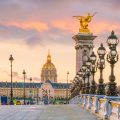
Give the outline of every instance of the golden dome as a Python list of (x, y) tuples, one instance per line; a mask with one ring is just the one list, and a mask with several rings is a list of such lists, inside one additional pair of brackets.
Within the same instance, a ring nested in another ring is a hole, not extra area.
[(50, 52), (49, 50), (47, 58), (47, 62), (44, 64), (42, 69), (45, 69), (52, 70), (56, 69), (54, 65), (51, 61), (51, 57)]
[(46, 63), (44, 64), (42, 69), (52, 69), (50, 70), (55, 69), (56, 69), (53, 63)]
[(52, 82), (57, 82), (57, 71), (54, 65), (51, 61), (51, 57), (50, 52), (49, 50), (46, 63), (43, 65), (41, 73), (41, 82), (43, 82), (47, 80), (50, 80)]

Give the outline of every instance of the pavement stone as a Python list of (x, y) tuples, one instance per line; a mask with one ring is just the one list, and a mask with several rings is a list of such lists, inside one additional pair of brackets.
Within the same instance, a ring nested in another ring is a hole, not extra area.
[(0, 106), (0, 120), (98, 120), (98, 118), (94, 115), (88, 111), (82, 108), (78, 105), (26, 105), (10, 106), (6, 106), (2, 105), (4, 106)]

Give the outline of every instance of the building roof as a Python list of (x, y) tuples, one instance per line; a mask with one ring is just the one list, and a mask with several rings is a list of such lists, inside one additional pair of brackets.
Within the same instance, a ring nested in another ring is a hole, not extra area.
[(65, 89), (70, 87), (70, 84), (64, 83), (59, 83), (53, 82), (50, 80), (46, 80), (45, 83), (47, 83), (51, 84), (54, 89)]
[[(65, 89), (70, 87), (70, 84), (64, 83), (53, 83), (49, 80), (47, 80), (46, 83), (50, 83), (54, 89)], [(27, 88), (31, 87), (29, 88), (40, 88), (42, 84), (45, 84), (43, 83), (25, 83), (25, 87)], [(23, 88), (24, 87), (24, 83), (22, 82), (13, 82), (13, 88)], [(0, 82), (0, 87), (4, 88), (2, 87), (6, 88), (10, 88), (11, 87), (11, 83), (9, 82)]]
[[(37, 87), (35, 88), (39, 87), (40, 88), (41, 87), (41, 83), (25, 83), (25, 87), (27, 88), (32, 87)], [(13, 88), (23, 88), (24, 87), (24, 83), (22, 82), (13, 82)], [(0, 82), (0, 87), (11, 87), (11, 83), (9, 82)]]
[(65, 89), (70, 87), (70, 84), (64, 83), (52, 83), (53, 88), (56, 89)]

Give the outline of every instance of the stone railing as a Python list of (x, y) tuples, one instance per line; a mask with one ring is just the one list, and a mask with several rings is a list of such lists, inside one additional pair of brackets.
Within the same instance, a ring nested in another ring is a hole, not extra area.
[(120, 120), (120, 97), (108, 96), (98, 95), (82, 94), (80, 95), (79, 95), (73, 98), (69, 101), (69, 104), (80, 104), (82, 107), (91, 111), (100, 117), (104, 119), (115, 120)]

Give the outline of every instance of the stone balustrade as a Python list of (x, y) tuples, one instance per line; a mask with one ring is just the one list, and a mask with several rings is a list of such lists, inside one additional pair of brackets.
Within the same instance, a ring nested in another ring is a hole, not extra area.
[(82, 94), (77, 96), (76, 96), (69, 101), (69, 104), (79, 104), (84, 108), (89, 110), (94, 113), (100, 117), (104, 119), (115, 120), (120, 120), (120, 97), (109, 96), (99, 95)]

